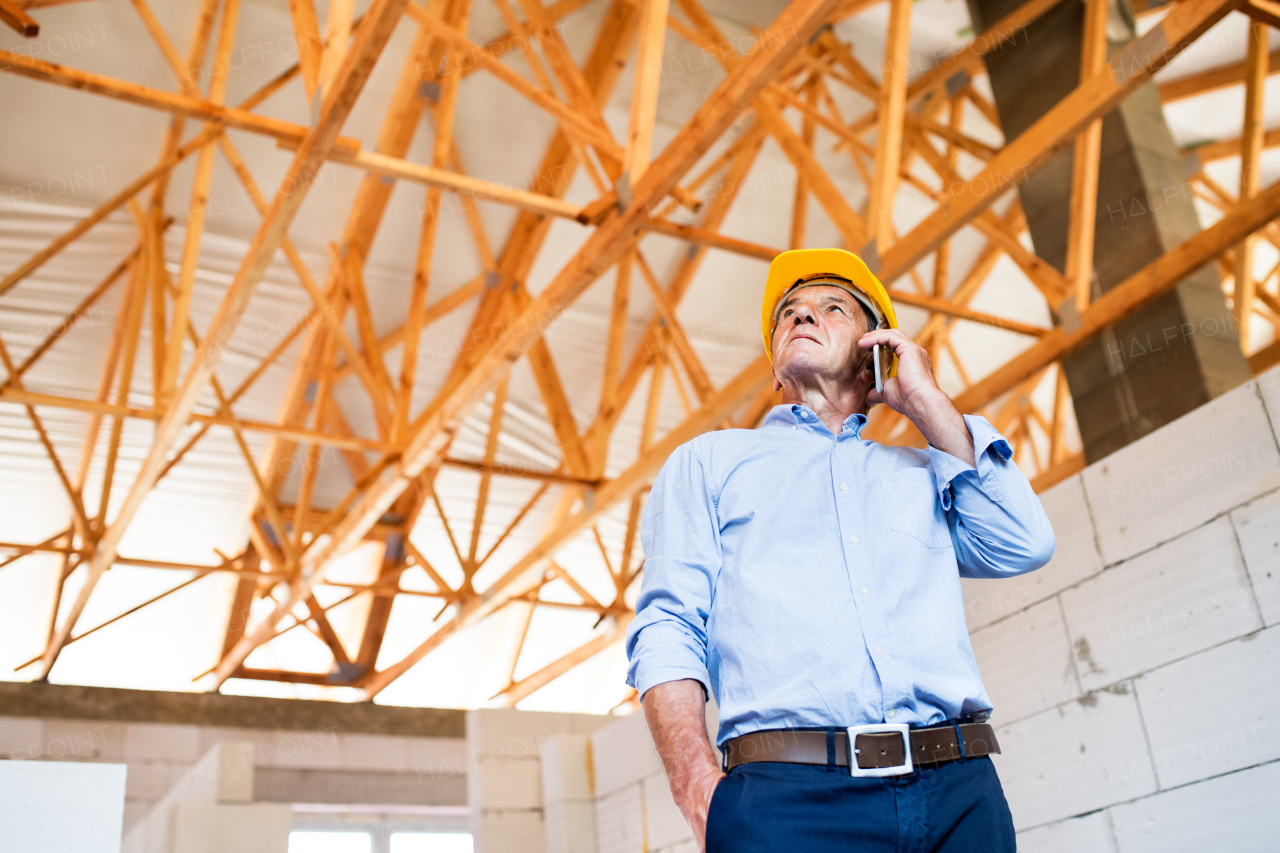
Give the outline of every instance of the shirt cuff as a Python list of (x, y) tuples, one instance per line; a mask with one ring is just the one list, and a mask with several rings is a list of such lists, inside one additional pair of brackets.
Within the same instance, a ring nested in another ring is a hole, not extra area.
[(975, 481), (987, 496), (998, 503), (1003, 499), (1003, 491), (995, 475), (995, 462), (987, 451), (991, 450), (1003, 461), (1008, 461), (1013, 453), (1007, 441), (983, 416), (964, 415), (964, 420), (972, 436), (976, 466), (971, 466), (954, 456), (929, 445), (928, 450), (939, 496), (944, 512), (952, 507), (950, 484), (962, 475), (972, 473)]
[(695, 680), (701, 684), (707, 697), (712, 697), (708, 676), (705, 668), (698, 670), (691, 667), (670, 664), (662, 665), (651, 664), (647, 666), (640, 662), (632, 666), (628, 675), (627, 684), (637, 690), (637, 698), (642, 700), (648, 690), (661, 684), (681, 680)]

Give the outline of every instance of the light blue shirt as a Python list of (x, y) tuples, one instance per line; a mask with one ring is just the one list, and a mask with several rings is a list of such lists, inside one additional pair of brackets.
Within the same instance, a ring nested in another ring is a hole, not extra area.
[(642, 694), (660, 683), (692, 678), (712, 690), (719, 706), (719, 742), (762, 729), (845, 726), (885, 722), (927, 725), (969, 714), (982, 719), (992, 711), (969, 642), (959, 578), (1012, 577), (1047, 563), (1055, 546), (1053, 531), (1030, 484), (1012, 461), (1008, 442), (983, 417), (965, 416), (973, 440), (977, 469), (940, 450), (887, 446), (859, 437), (867, 418), (852, 414), (835, 436), (807, 406), (774, 406), (760, 429), (710, 431), (674, 451), (653, 484), (643, 520), (644, 579), (628, 635), (629, 683)]

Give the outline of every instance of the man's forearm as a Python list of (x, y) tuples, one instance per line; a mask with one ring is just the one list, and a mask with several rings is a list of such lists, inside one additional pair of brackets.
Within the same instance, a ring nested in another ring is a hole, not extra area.
[(915, 411), (909, 413), (909, 418), (920, 431), (931, 446), (953, 456), (971, 466), (976, 466), (972, 436), (962, 416), (948, 397), (938, 391), (936, 396), (931, 397)]
[(700, 847), (704, 846), (706, 819), (711, 797), (717, 784), (724, 774), (720, 771), (706, 731), (705, 714), (706, 699), (701, 683), (691, 680), (681, 680), (657, 685), (646, 692), (643, 701), (645, 716), (656, 748), (663, 762), (674, 800), (693, 830)]

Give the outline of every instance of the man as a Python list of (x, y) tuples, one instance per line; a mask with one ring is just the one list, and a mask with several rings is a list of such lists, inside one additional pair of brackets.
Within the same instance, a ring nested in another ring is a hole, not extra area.
[[(771, 263), (762, 310), (762, 329), (783, 403), (771, 410), (760, 429), (709, 432), (675, 450), (654, 483), (642, 527), (646, 574), (628, 637), (629, 683), (638, 690), (677, 805), (708, 853), (719, 851), (1014, 852), (1011, 816), (988, 754), (1000, 751), (986, 719), (992, 711), (968, 641), (959, 577), (1011, 577), (1046, 564), (1054, 548), (1053, 532), (1027, 480), (1012, 462), (1008, 443), (983, 417), (961, 416), (935, 382), (927, 353), (900, 331), (886, 291), (858, 257), (839, 250), (786, 251)], [(926, 450), (883, 446), (861, 438), (867, 408), (881, 402), (910, 419), (930, 444)], [(721, 766), (706, 736), (704, 712), (708, 690), (718, 699)], [(877, 361), (892, 375), (877, 392)]]

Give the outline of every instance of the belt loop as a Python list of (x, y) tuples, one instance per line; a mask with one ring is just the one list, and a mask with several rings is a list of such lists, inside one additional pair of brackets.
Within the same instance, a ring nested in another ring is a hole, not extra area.
[(952, 719), (951, 724), (955, 730), (960, 752), (960, 757), (959, 759), (962, 763), (966, 757), (966, 748), (964, 738), (959, 723)]
[(729, 751), (732, 745), (732, 739), (725, 742), (723, 750), (721, 752), (721, 756), (722, 772), (727, 774), (729, 771)]
[(836, 770), (835, 727), (827, 727), (826, 732), (827, 762), (827, 770), (830, 772)]

